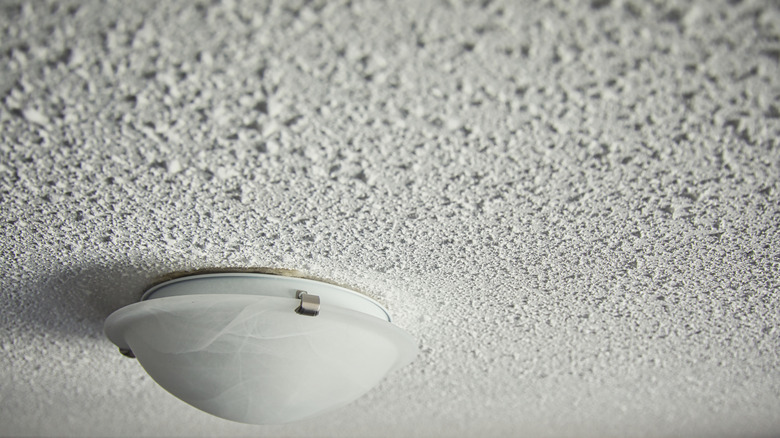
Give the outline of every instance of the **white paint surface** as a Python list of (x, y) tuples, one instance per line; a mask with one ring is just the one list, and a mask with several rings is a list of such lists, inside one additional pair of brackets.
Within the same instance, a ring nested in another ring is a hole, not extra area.
[[(0, 213), (2, 222), (0, 294), (0, 435), (327, 436), (766, 436), (780, 435), (780, 297), (780, 168), (780, 10), (774, 1), (596, 2), (220, 2), (3, 2), (0, 6)], [(364, 290), (387, 305), (398, 324), (419, 339), (420, 357), (361, 400), (332, 415), (288, 426), (265, 427), (234, 424), (195, 410), (158, 388), (135, 362), (120, 356), (102, 334), (102, 320), (113, 310), (137, 300), (144, 289), (168, 272), (203, 268), (256, 266), (297, 269)]]

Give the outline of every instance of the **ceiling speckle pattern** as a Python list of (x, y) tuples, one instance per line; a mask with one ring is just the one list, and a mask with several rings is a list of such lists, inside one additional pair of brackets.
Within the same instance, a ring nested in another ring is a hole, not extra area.
[[(774, 1), (560, 1), (119, 2), (1, 2), (0, 7), (0, 295), (0, 435), (295, 436), (773, 436), (780, 434), (780, 70), (780, 6)], [(102, 333), (103, 319), (115, 309), (138, 300), (144, 289), (173, 271), (254, 267), (294, 269), (359, 289), (387, 305), (397, 324), (419, 340), (419, 357), (354, 404), (327, 416), (283, 426), (251, 426), (225, 421), (193, 409), (155, 385), (136, 362), (120, 355)]]

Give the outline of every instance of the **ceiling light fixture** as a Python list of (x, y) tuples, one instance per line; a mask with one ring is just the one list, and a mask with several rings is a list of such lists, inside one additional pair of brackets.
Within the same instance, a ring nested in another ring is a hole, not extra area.
[(411, 362), (416, 354), (416, 342), (404, 331), (392, 324), (388, 311), (375, 301), (359, 293), (321, 281), (277, 275), (247, 273), (196, 274), (166, 282), (147, 291), (140, 302), (122, 308), (111, 314), (105, 322), (105, 334), (125, 355), (136, 358), (151, 377), (168, 392), (197, 408), (222, 418), (250, 424), (278, 424), (300, 420), (336, 409), (354, 401), (380, 382), (386, 374)]

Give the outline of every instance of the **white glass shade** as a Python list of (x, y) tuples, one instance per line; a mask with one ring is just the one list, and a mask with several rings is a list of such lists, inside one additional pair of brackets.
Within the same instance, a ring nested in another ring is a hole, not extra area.
[[(202, 410), (223, 418), (251, 424), (287, 423), (323, 413), (350, 403), (378, 384), (387, 373), (410, 362), (416, 354), (416, 343), (408, 334), (390, 323), (386, 311), (372, 300), (348, 290), (316, 281), (259, 274), (213, 274), (188, 277), (160, 285), (145, 296), (146, 300), (115, 311), (106, 321), (106, 335), (120, 348), (130, 350), (153, 379), (173, 395)], [(295, 312), (301, 301), (297, 296), (299, 289), (321, 297), (321, 304), (318, 316), (306, 316)], [(332, 304), (328, 297), (341, 296), (341, 305)], [(209, 288), (215, 293), (203, 293)]]

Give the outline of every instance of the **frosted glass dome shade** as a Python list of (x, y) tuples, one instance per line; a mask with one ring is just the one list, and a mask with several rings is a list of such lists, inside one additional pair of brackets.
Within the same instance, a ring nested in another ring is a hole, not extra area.
[[(146, 295), (146, 300), (115, 311), (106, 321), (106, 335), (121, 349), (130, 350), (153, 379), (173, 395), (202, 410), (223, 418), (251, 424), (287, 423), (324, 413), (354, 401), (381, 381), (387, 373), (410, 362), (416, 354), (416, 344), (410, 336), (392, 324), (383, 308), (368, 298), (337, 286), (310, 280), (261, 274), (217, 274), (188, 277), (164, 284)], [(296, 312), (302, 301), (299, 297), (300, 290), (321, 298), (319, 314), (309, 316)], [(375, 307), (371, 312), (356, 310), (358, 302)], [(331, 304), (340, 300), (327, 298), (340, 295), (342, 305)], [(200, 288), (210, 289), (215, 293), (204, 293)]]

